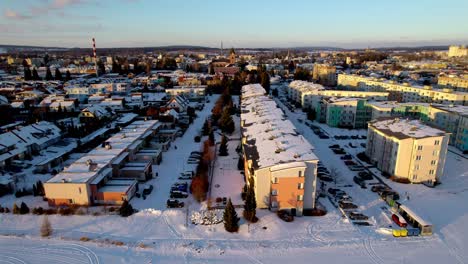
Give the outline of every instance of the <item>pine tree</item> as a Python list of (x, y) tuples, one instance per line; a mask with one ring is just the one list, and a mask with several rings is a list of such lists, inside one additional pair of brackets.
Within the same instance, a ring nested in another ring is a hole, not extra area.
[(41, 80), (41, 78), (40, 78), (36, 69), (37, 68), (33, 68), (32, 73), (32, 78), (30, 79), (35, 80)]
[(228, 202), (223, 215), (224, 226), (227, 232), (237, 232), (239, 228), (239, 227), (238, 223), (239, 219), (230, 198), (229, 197)]
[(230, 109), (227, 107), (225, 107), (222, 113), (221, 117), (218, 122), (219, 126), (223, 132), (228, 133), (230, 134), (234, 132), (235, 128), (235, 126), (234, 122), (232, 118)]
[(35, 184), (33, 184), (33, 196), (37, 196), (37, 189)]
[(207, 135), (209, 134), (210, 128), (209, 122), (210, 121), (206, 120), (205, 121), (202, 128), (202, 134), (206, 136)]
[(24, 80), (27, 81), (31, 80), (32, 79), (32, 75), (31, 71), (29, 67), (25, 67), (24, 70)]
[(43, 237), (49, 237), (52, 233), (52, 227), (48, 219), (47, 215), (44, 215), (40, 230), (42, 238)]
[(36, 185), (37, 195), (42, 196), (46, 195), (45, 194), (44, 186), (43, 185), (42, 180), (41, 182), (40, 180), (36, 182)]
[(209, 140), (208, 138), (210, 146), (214, 146), (215, 142), (215, 139), (213, 130), (210, 130), (209, 136)]
[(134, 210), (131, 204), (126, 200), (125, 199), (121, 206), (119, 210), (119, 214), (123, 217), (127, 217), (133, 214)]
[(14, 203), (13, 208), (12, 210), (13, 214), (19, 214), (20, 212), (20, 210), (16, 203)]
[(61, 81), (63, 78), (61, 73), (59, 69), (57, 67), (55, 70), (55, 80), (57, 80)]
[(67, 81), (71, 80), (71, 72), (70, 74), (69, 70), (67, 70), (66, 73), (65, 81)]
[(48, 81), (53, 79), (53, 77), (51, 71), (49, 67), (47, 67), (45, 79)]
[(239, 156), (238, 165), (237, 163), (238, 170), (244, 170), (244, 161), (242, 155), (240, 158)]
[(221, 141), (219, 149), (219, 156), (228, 156), (228, 149), (227, 138), (224, 134), (221, 139)]
[(256, 206), (257, 208), (256, 201), (255, 192), (253, 186), (253, 181), (250, 181), (250, 184), (247, 189), (245, 202), (244, 207), (244, 216), (248, 221), (253, 222), (257, 222), (258, 218), (256, 216)]
[(22, 201), (19, 211), (20, 214), (28, 214), (29, 212), (30, 211), (28, 206), (23, 202)]

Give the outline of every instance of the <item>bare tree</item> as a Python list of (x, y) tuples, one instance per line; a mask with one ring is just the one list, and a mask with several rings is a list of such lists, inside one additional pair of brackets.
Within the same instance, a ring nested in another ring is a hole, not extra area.
[(42, 238), (43, 237), (49, 237), (52, 233), (52, 227), (48, 219), (47, 215), (44, 215), (43, 221), (40, 230)]

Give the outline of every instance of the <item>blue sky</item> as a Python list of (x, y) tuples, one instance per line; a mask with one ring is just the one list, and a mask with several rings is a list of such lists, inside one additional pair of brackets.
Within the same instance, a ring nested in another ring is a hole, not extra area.
[(433, 45), (468, 43), (468, 0), (329, 0), (318, 1), (310, 0), (237, 0), (231, 1), (217, 0), (9, 0), (0, 0), (0, 44), (42, 45), (68, 47), (89, 47), (91, 37), (96, 36), (97, 47), (132, 47), (170, 45), (199, 45), (218, 47), (223, 40), (225, 47), (283, 47), (306, 46), (335, 46), (349, 48), (360, 47)]

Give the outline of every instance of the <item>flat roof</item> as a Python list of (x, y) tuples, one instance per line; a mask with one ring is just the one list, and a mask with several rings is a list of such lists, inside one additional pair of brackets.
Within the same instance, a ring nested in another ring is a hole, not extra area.
[(418, 138), (435, 137), (447, 135), (450, 133), (428, 126), (419, 120), (398, 118), (385, 118), (383, 119), (379, 119), (369, 122), (369, 126), (370, 126), (383, 133), (387, 135), (395, 137), (400, 139), (411, 138)]

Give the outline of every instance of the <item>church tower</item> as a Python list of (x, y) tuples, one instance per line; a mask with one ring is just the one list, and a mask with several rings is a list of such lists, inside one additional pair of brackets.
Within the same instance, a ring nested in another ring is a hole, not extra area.
[(232, 47), (230, 51), (229, 58), (230, 64), (235, 64), (236, 62), (236, 54), (233, 48)]

